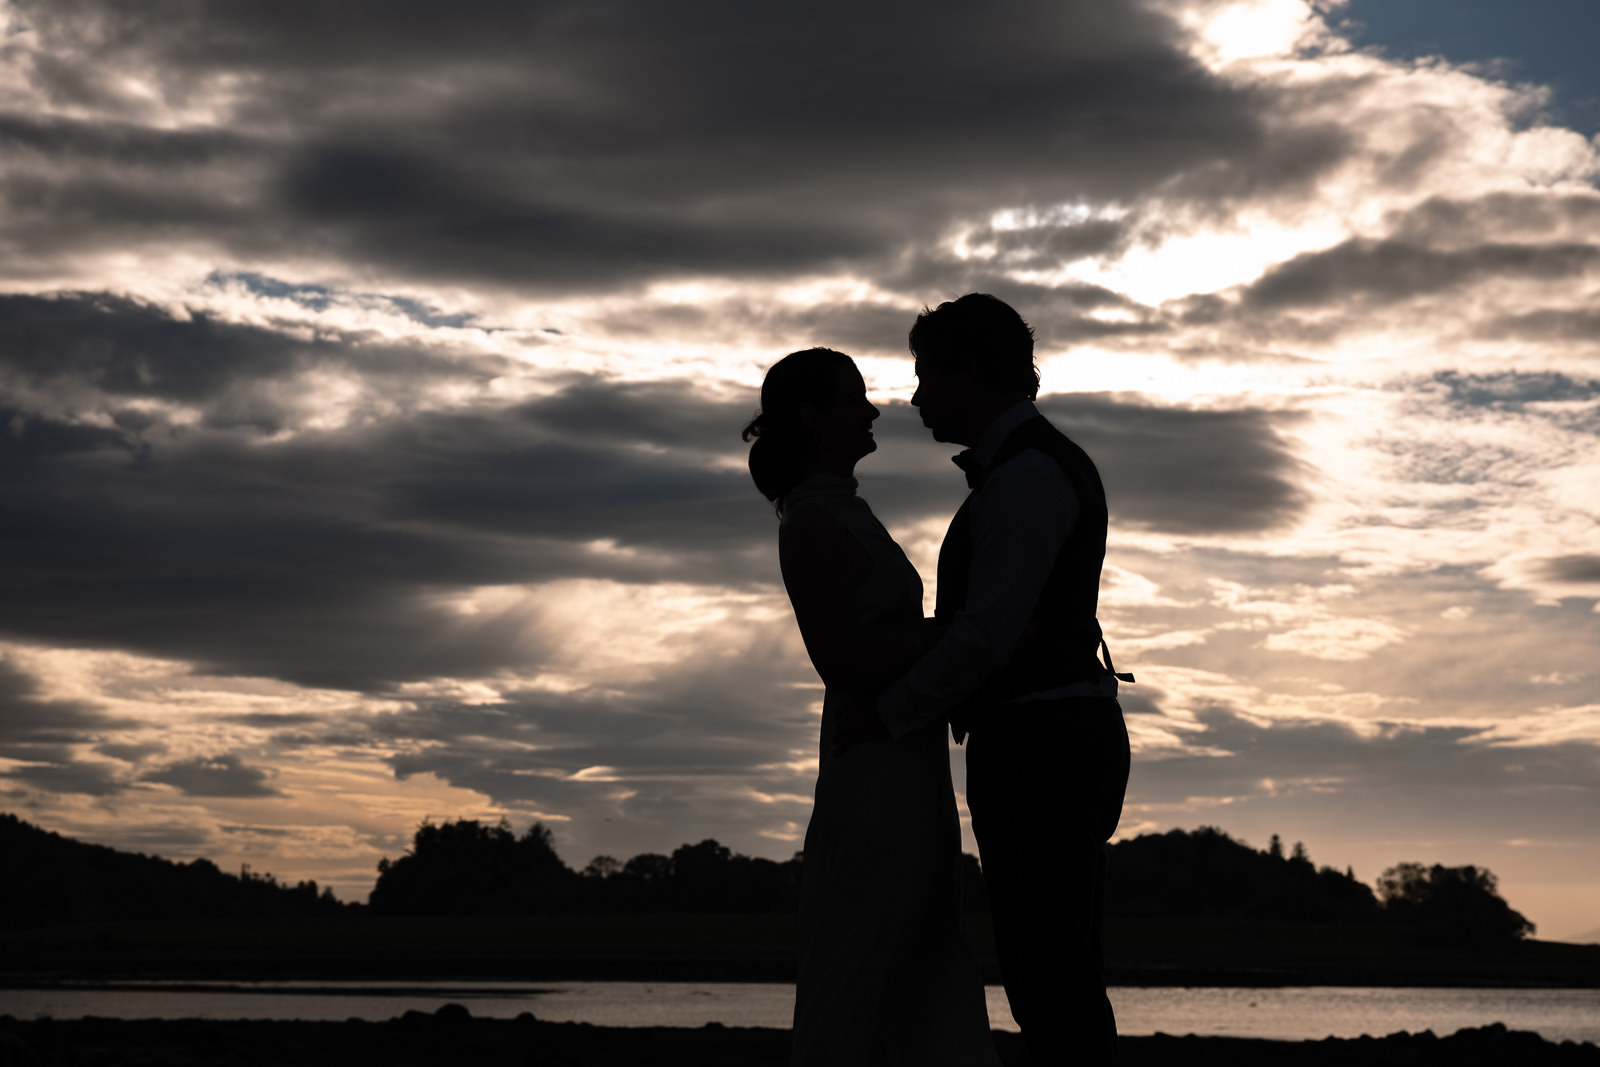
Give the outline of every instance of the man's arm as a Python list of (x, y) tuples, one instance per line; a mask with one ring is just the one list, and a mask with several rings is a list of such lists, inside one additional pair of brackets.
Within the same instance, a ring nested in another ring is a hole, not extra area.
[(942, 720), (986, 681), (994, 670), (1008, 661), (1024, 631), (1055, 564), (1059, 549), (1071, 532), (1080, 508), (1071, 482), (1055, 461), (1039, 450), (1025, 450), (992, 472), (974, 499), (969, 513), (973, 536), (972, 565), (965, 608), (956, 613), (945, 636), (879, 697), (876, 710), (892, 734), (898, 737), (934, 721)]

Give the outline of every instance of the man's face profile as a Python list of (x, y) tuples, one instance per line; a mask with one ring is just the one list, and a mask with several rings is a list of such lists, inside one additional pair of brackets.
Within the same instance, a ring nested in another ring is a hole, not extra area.
[(967, 444), (963, 431), (975, 386), (974, 376), (966, 369), (919, 359), (915, 363), (918, 385), (911, 399), (912, 405), (918, 409), (921, 419), (936, 441)]

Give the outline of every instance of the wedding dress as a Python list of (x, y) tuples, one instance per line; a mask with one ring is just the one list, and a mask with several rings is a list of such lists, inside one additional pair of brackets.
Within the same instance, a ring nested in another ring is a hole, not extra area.
[[(866, 1065), (1001, 1067), (992, 1047), (980, 973), (958, 927), (960, 836), (944, 724), (936, 724), (903, 737), (860, 743), (836, 758), (831, 752), (840, 694), (830, 689), (825, 695), (820, 735), (820, 769), (804, 847), (792, 1064), (796, 1067)], [(864, 548), (871, 562), (870, 575), (856, 596), (862, 628), (918, 626), (922, 617), (922, 580), (856, 491), (856, 480), (841, 476), (815, 476), (785, 496), (784, 522), (806, 507), (825, 507)]]

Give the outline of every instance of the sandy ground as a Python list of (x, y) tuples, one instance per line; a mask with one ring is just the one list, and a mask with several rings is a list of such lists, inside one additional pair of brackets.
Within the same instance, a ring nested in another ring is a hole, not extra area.
[[(473, 1019), (461, 1005), (448, 1005), (431, 1015), (414, 1012), (389, 1022), (145, 1021), (94, 1019), (68, 1021), (0, 1019), (0, 1067), (210, 1067), (228, 1065), (319, 1067), (411, 1067), (452, 1065), (539, 1067), (681, 1067), (786, 1064), (788, 1031), (711, 1025), (695, 1029), (598, 1027), (573, 1023), (544, 1023), (527, 1014), (515, 1020)], [(1590, 1044), (1551, 1044), (1534, 1035), (1493, 1026), (1439, 1038), (1429, 1034), (1305, 1042), (1276, 1042), (1245, 1039), (1155, 1036), (1123, 1039), (1123, 1067), (1190, 1067), (1220, 1063), (1240, 1067), (1291, 1064), (1297, 1067), (1343, 1064), (1377, 1067), (1434, 1064), (1461, 1067), (1559, 1064), (1600, 1065), (1600, 1048)], [(1007, 1067), (1022, 1067), (1029, 1062), (1017, 1034), (996, 1032), (996, 1046)]]

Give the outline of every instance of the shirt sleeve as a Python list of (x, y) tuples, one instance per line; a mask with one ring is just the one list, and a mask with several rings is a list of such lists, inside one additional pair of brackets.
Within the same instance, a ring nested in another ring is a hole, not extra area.
[(1056, 562), (1057, 555), (1076, 522), (1080, 506), (1070, 480), (1055, 461), (1039, 450), (1025, 450), (992, 472), (974, 498), (969, 513), (973, 536), (973, 554), (965, 608), (955, 614), (947, 634), (879, 697), (877, 709), (886, 726), (896, 738), (947, 716), (964, 700), (976, 692), (994, 670), (1008, 661), (1022, 634)]

